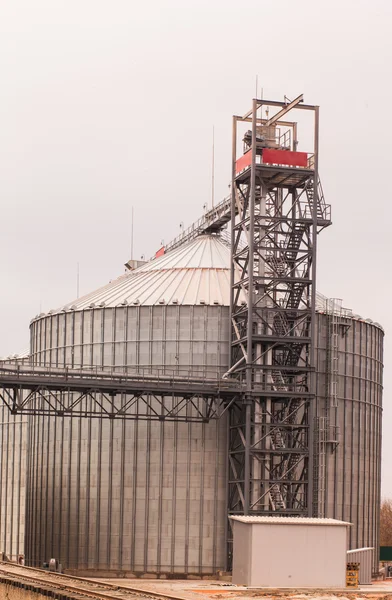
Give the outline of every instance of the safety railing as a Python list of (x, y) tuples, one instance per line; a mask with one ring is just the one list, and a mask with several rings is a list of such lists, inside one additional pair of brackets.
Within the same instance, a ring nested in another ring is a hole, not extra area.
[(229, 196), (214, 207), (206, 212), (206, 213), (165, 246), (165, 253), (166, 253), (176, 248), (186, 242), (201, 234), (201, 233), (214, 225), (214, 223), (229, 215), (231, 206), (231, 197)]
[[(235, 378), (222, 378), (223, 373), (215, 373), (209, 376), (205, 375), (198, 376), (193, 372), (179, 374), (173, 371), (170, 375), (167, 369), (157, 369), (153, 372), (149, 369), (128, 367), (120, 370), (115, 367), (83, 367), (78, 369), (67, 366), (60, 367), (32, 365), (28, 368), (18, 364), (14, 365), (0, 366), (0, 384), (5, 381), (8, 385), (33, 379), (42, 380), (74, 383), (89, 380), (93, 386), (99, 382), (104, 383), (118, 382), (124, 385), (137, 383), (141, 387), (145, 386), (147, 390), (149, 385), (166, 387), (186, 384), (190, 392), (195, 389), (210, 391), (214, 393), (221, 391), (233, 392), (240, 391), (245, 382), (246, 374), (241, 371), (236, 373)], [(254, 392), (277, 394), (274, 382), (258, 382), (254, 381)], [(286, 385), (285, 393), (307, 396), (306, 390), (300, 382), (295, 383), (290, 382)], [(276, 369), (290, 371), (290, 368), (276, 365)]]
[[(317, 208), (317, 221), (330, 222), (331, 220), (331, 205), (327, 204), (319, 204)], [(299, 202), (300, 209), (301, 213), (301, 218), (306, 219), (313, 220), (313, 208), (306, 199)]]
[(28, 367), (15, 363), (15, 365), (9, 364), (0, 366), (0, 384), (2, 378), (13, 377), (19, 380), (35, 377), (51, 379), (55, 378), (64, 381), (86, 380), (108, 382), (115, 381), (124, 383), (136, 381), (141, 384), (153, 383), (173, 384), (185, 384), (193, 386), (210, 388), (217, 385), (220, 389), (229, 389), (237, 383), (232, 380), (222, 380), (223, 371), (202, 371), (202, 366), (198, 375), (195, 371), (195, 367), (187, 370), (151, 367), (114, 367), (82, 366), (78, 368), (69, 366), (60, 367), (36, 365), (32, 364)]

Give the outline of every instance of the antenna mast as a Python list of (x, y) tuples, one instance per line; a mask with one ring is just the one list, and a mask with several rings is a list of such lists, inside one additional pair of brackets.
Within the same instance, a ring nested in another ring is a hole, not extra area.
[(133, 260), (133, 253), (134, 235), (134, 208), (132, 205), (131, 216), (131, 260)]
[(215, 155), (214, 144), (214, 127), (213, 125), (212, 132), (212, 188), (211, 192), (212, 202), (212, 208), (214, 208), (214, 177), (215, 179), (214, 168), (215, 158), (214, 153)]

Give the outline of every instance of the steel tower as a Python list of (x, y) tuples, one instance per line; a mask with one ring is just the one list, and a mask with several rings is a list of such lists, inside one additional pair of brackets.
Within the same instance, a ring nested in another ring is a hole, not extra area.
[[(314, 343), (316, 276), (316, 247), (317, 233), (330, 224), (330, 207), (325, 204), (318, 176), (318, 107), (303, 104), (302, 95), (293, 101), (278, 102), (255, 99), (251, 110), (242, 117), (233, 117), (233, 151), (231, 198), (231, 242), (232, 254), (231, 277), (231, 367), (228, 373), (246, 383), (241, 399), (230, 408), (228, 506), (229, 514), (261, 515), (275, 514), (312, 516), (317, 492), (313, 485), (314, 426), (313, 422), (314, 378)], [(312, 153), (298, 152), (297, 123), (284, 120), (289, 111), (309, 111), (312, 116)], [(243, 132), (243, 152), (238, 159), (238, 138), (247, 123), (251, 123), (251, 130)]]

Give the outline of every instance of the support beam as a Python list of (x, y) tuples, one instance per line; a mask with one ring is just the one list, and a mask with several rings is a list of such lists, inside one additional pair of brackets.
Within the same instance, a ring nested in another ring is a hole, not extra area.
[(286, 114), (291, 110), (299, 105), (303, 100), (303, 96), (302, 94), (289, 103), (279, 111), (274, 116), (267, 120), (266, 125), (267, 126), (274, 124), (282, 118)]

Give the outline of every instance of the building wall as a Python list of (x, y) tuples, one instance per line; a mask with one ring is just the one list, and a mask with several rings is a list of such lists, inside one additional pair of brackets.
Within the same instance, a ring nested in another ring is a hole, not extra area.
[(251, 580), (252, 554), (252, 528), (248, 524), (237, 521), (231, 522), (233, 533), (233, 553), (232, 576), (232, 583), (235, 585), (249, 585)]
[(246, 572), (235, 559), (233, 569), (233, 583), (252, 587), (289, 588), (345, 588), (346, 576), (347, 525), (315, 523), (311, 524), (292, 524), (241, 523), (234, 521), (234, 556), (239, 551), (247, 552), (249, 565)]

